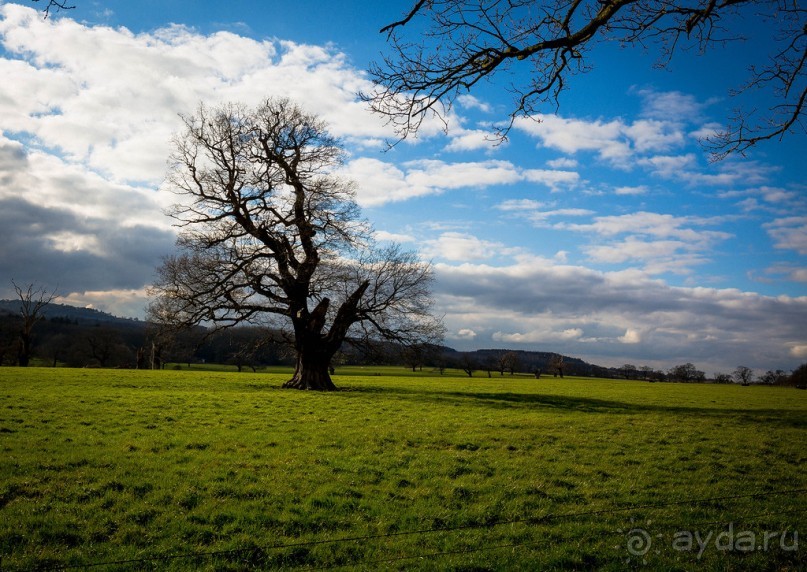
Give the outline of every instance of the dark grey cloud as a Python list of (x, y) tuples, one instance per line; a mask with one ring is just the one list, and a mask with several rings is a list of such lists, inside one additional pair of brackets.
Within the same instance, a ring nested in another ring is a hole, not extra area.
[(773, 297), (727, 289), (673, 287), (636, 271), (604, 273), (580, 267), (555, 265), (545, 260), (533, 260), (499, 268), (481, 265), (438, 265), (437, 295), (452, 330), (467, 328), (477, 332), (473, 345), (509, 346), (568, 353), (614, 364), (618, 361), (648, 363), (664, 367), (695, 360), (710, 374), (719, 369), (725, 371), (741, 364), (758, 369), (791, 369), (807, 360), (807, 337), (803, 324), (807, 323), (807, 297)]
[[(7, 292), (12, 278), (22, 282), (37, 282), (52, 288), (57, 286), (61, 294), (86, 291), (139, 289), (152, 281), (155, 267), (163, 257), (173, 250), (174, 234), (167, 230), (143, 225), (119, 226), (115, 221), (81, 216), (67, 210), (35, 205), (19, 198), (0, 199), (0, 265), (4, 279), (0, 287)], [(85, 237), (93, 241), (93, 248), (60, 249), (50, 237), (59, 235)]]
[[(125, 315), (140, 314), (145, 303), (143, 298), (122, 303), (121, 291), (139, 292), (153, 280), (155, 268), (163, 257), (173, 251), (175, 236), (158, 204), (156, 191), (124, 185), (105, 179), (90, 171), (75, 167), (55, 156), (27, 149), (18, 142), (0, 136), (0, 297), (13, 297), (11, 279), (21, 283), (36, 283), (49, 289), (56, 289), (68, 302), (94, 304), (103, 309)], [(111, 293), (108, 304), (97, 293)], [(88, 293), (95, 293), (92, 301), (83, 297)]]

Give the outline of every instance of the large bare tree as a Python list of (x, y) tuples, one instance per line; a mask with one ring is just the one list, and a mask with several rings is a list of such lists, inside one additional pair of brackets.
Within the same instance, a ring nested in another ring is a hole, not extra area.
[[(805, 78), (805, 59), (807, 52), (807, 12), (797, 0), (417, 0), (403, 18), (384, 27), (381, 32), (387, 34), (391, 53), (370, 69), (377, 88), (364, 96), (376, 111), (387, 116), (402, 138), (417, 131), (425, 117), (433, 112), (444, 118), (456, 97), (472, 90), (479, 81), (518, 67), (531, 70), (527, 81), (509, 86), (515, 97), (509, 125), (518, 117), (533, 115), (546, 103), (556, 104), (572, 75), (588, 71), (592, 65), (592, 49), (599, 43), (609, 41), (642, 49), (657, 47), (662, 68), (679, 51), (686, 48), (702, 51), (742, 38), (743, 18), (761, 33), (767, 33), (771, 52), (763, 55), (760, 63), (750, 62), (748, 84), (737, 89), (769, 90), (775, 103), (767, 111), (742, 109), (724, 130), (708, 142), (716, 157), (743, 151), (761, 141), (782, 136), (791, 131), (804, 131), (802, 120), (807, 89)], [(506, 136), (508, 126), (498, 134)]]
[(184, 117), (185, 131), (176, 137), (168, 183), (180, 199), (171, 212), (181, 230), (177, 243), (182, 253), (166, 259), (158, 271), (150, 315), (161, 323), (189, 326), (202, 323), (218, 329), (249, 323), (286, 327), (297, 357), (295, 373), (284, 387), (324, 390), (335, 389), (328, 371), (329, 362), (348, 335), (357, 339), (383, 338), (405, 344), (440, 341), (444, 327), (431, 313), (431, 266), (396, 245), (381, 248), (373, 243), (371, 229), (359, 214), (352, 183), (337, 175), (344, 151), (322, 122), (287, 99), (270, 99), (253, 109), (233, 104), (211, 109), (201, 106), (194, 115)]

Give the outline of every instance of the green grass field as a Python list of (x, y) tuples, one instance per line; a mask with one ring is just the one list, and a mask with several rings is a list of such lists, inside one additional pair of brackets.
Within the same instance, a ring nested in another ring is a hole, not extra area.
[(333, 379), (343, 391), (327, 394), (281, 390), (284, 373), (237, 373), (221, 371), (134, 371), (0, 368), (0, 569), (67, 568), (101, 570), (273, 569), (446, 570), (694, 570), (803, 570), (807, 538), (807, 392), (786, 388), (666, 384), (573, 378), (465, 377), (386, 369), (345, 370)]

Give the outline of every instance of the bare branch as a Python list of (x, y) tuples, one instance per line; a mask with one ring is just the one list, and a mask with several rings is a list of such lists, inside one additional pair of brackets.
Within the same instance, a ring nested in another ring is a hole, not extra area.
[[(748, 121), (751, 112), (743, 111), (736, 122), (712, 140), (718, 155), (743, 151), (758, 142), (805, 130), (800, 118), (804, 108), (807, 13), (795, 0), (553, 0), (538, 2), (532, 0), (437, 0), (416, 2), (404, 18), (381, 29), (388, 34), (391, 54), (369, 68), (375, 84), (374, 91), (361, 95), (374, 111), (386, 117), (401, 139), (416, 133), (426, 119), (435, 116), (445, 121), (455, 98), (472, 90), (479, 81), (506, 72), (512, 66), (531, 66), (531, 79), (509, 87), (515, 93), (508, 126), (498, 133), (502, 139), (517, 118), (534, 114), (548, 103), (556, 107), (570, 77), (591, 70), (588, 53), (599, 43), (616, 41), (623, 45), (658, 49), (660, 67), (667, 66), (677, 52), (696, 48), (699, 52), (742, 39), (733, 29), (743, 15), (763, 20), (778, 32), (769, 41), (774, 48), (764, 66), (751, 68), (749, 82), (740, 92), (751, 89), (768, 90), (776, 102), (761, 119), (751, 126)], [(403, 37), (409, 23), (417, 16), (426, 29), (413, 41)]]
[[(50, 14), (51, 9), (60, 10), (70, 10), (75, 8), (75, 6), (63, 1), (59, 0), (49, 0), (43, 11), (46, 19)], [(41, 0), (31, 0), (34, 2), (38, 2)]]
[(413, 8), (405, 18), (399, 21), (393, 23), (381, 28), (380, 33), (391, 32), (397, 27), (403, 26), (407, 24), (425, 4), (426, 4), (427, 0), (419, 0)]

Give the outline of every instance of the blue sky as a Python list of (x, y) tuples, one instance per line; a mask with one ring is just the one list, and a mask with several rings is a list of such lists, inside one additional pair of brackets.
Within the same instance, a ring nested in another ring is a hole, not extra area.
[[(757, 369), (791, 369), (807, 360), (807, 204), (803, 133), (760, 145), (746, 155), (711, 164), (697, 139), (723, 123), (737, 104), (728, 91), (743, 84), (748, 65), (767, 47), (751, 41), (704, 55), (683, 52), (666, 71), (654, 69), (655, 54), (604, 46), (591, 53), (594, 71), (574, 78), (558, 107), (547, 108), (540, 117), (516, 122), (505, 145), (493, 145), (485, 135), (507, 116), (510, 97), (503, 81), (485, 84), (456, 103), (446, 133), (436, 121), (426, 124), (417, 138), (384, 151), (393, 132), (355, 96), (370, 87), (365, 69), (386, 47), (379, 29), (405, 12), (408, 2), (329, 2), (75, 1), (78, 8), (43, 19), (30, 2), (0, 2), (0, 127), (0, 297), (10, 297), (10, 279), (57, 286), (66, 303), (88, 305), (120, 315), (143, 316), (146, 287), (161, 256), (172, 252), (174, 231), (162, 211), (173, 199), (162, 187), (171, 134), (179, 128), (178, 113), (191, 112), (199, 102), (241, 101), (251, 105), (268, 96), (289, 96), (328, 122), (350, 152), (344, 174), (357, 181), (358, 200), (381, 239), (397, 240), (435, 262), (436, 300), (448, 328), (446, 343), (459, 349), (503, 347), (561, 352), (604, 365), (634, 364), (663, 368), (689, 361), (710, 374), (744, 365)], [(760, 93), (743, 103), (768, 107)]]

